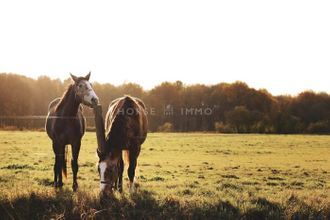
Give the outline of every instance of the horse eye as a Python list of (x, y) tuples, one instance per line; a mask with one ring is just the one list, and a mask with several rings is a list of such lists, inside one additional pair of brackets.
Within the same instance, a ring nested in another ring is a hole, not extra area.
[(79, 88), (83, 88), (81, 87), (84, 85), (80, 84), (78, 86)]

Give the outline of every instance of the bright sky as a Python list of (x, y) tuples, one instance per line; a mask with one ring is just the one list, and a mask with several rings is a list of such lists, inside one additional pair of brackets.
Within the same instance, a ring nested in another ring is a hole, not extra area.
[(279, 0), (273, 1), (262, 0), (258, 1), (235, 0), (225, 1), (217, 0), (183, 1), (179, 0), (121, 1), (58, 1), (34, 0), (25, 1), (9, 0), (0, 2), (0, 72), (19, 73), (36, 78), (40, 75), (63, 79), (68, 77), (69, 71), (80, 76), (92, 70), (91, 81), (108, 82), (116, 85), (126, 82), (135, 82), (149, 89), (163, 81), (173, 81), (180, 80), (187, 84), (199, 83), (212, 84), (223, 82), (244, 81), (254, 88), (265, 88), (273, 94), (294, 94), (307, 89), (330, 92), (330, 1)]

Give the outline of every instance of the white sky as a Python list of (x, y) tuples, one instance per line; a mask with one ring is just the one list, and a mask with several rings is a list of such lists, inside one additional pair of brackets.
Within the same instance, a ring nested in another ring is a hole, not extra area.
[(35, 78), (42, 75), (63, 79), (68, 77), (69, 71), (80, 76), (92, 70), (91, 81), (108, 82), (116, 85), (126, 82), (136, 82), (148, 89), (164, 81), (173, 81), (180, 80), (187, 84), (200, 83), (211, 84), (241, 80), (256, 88), (265, 88), (273, 94), (294, 94), (307, 89), (330, 92), (330, 1), (304, 1), (277, 0), (243, 1), (233, 0), (223, 1), (195, 0), (182, 1), (178, 0), (124, 1), (58, 1), (35, 0), (23, 1), (9, 0), (0, 2), (0, 72), (8, 72), (24, 74)]

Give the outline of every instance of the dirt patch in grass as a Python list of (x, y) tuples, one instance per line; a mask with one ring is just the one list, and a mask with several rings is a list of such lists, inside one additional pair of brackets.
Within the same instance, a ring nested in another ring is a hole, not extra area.
[(239, 179), (239, 177), (235, 175), (229, 174), (227, 175), (220, 175), (224, 178), (233, 179)]
[(240, 184), (245, 185), (251, 186), (260, 185), (260, 183), (255, 181), (244, 181)]
[(9, 181), (8, 179), (4, 177), (0, 177), (0, 183), (5, 183)]
[(267, 182), (266, 185), (271, 186), (278, 186), (279, 184), (275, 182)]
[(39, 185), (46, 186), (53, 186), (53, 181), (48, 178), (34, 178), (34, 179)]
[(17, 170), (20, 169), (28, 169), (32, 170), (35, 168), (31, 166), (26, 164), (11, 164), (3, 167), (0, 168), (3, 169)]
[(185, 196), (189, 195), (190, 196), (194, 195), (194, 192), (192, 190), (188, 189), (184, 189), (183, 191), (179, 192), (179, 194)]
[(238, 186), (240, 185), (229, 183), (222, 183), (224, 184), (219, 184), (221, 185), (217, 187), (217, 190), (221, 190), (228, 189), (237, 191), (241, 191), (243, 190), (242, 187)]
[(152, 178), (151, 177), (150, 181), (162, 181), (160, 182), (165, 181), (165, 178), (157, 176)]
[(268, 177), (269, 180), (277, 180), (281, 181), (286, 180), (284, 178), (280, 177)]

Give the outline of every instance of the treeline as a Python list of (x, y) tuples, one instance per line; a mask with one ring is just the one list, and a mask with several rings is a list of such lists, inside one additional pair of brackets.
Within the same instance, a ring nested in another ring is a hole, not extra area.
[[(316, 93), (312, 91), (305, 91), (296, 96), (273, 96), (265, 90), (258, 90), (251, 88), (243, 82), (224, 83), (208, 86), (200, 84), (185, 86), (180, 80), (174, 83), (165, 82), (148, 91), (143, 90), (142, 86), (132, 83), (128, 83), (118, 86), (109, 84), (93, 83), (94, 89), (101, 101), (105, 113), (110, 102), (117, 97), (127, 94), (141, 98), (147, 106), (150, 131), (214, 131), (226, 133), (330, 133), (330, 96), (326, 93)], [(23, 128), (43, 128), (49, 102), (63, 94), (71, 80), (53, 80), (46, 76), (42, 76), (35, 80), (24, 76), (13, 74), (0, 74), (0, 124), (2, 128), (8, 127)], [(88, 126), (93, 128), (93, 115), (91, 110), (85, 107), (85, 114), (88, 118)]]

